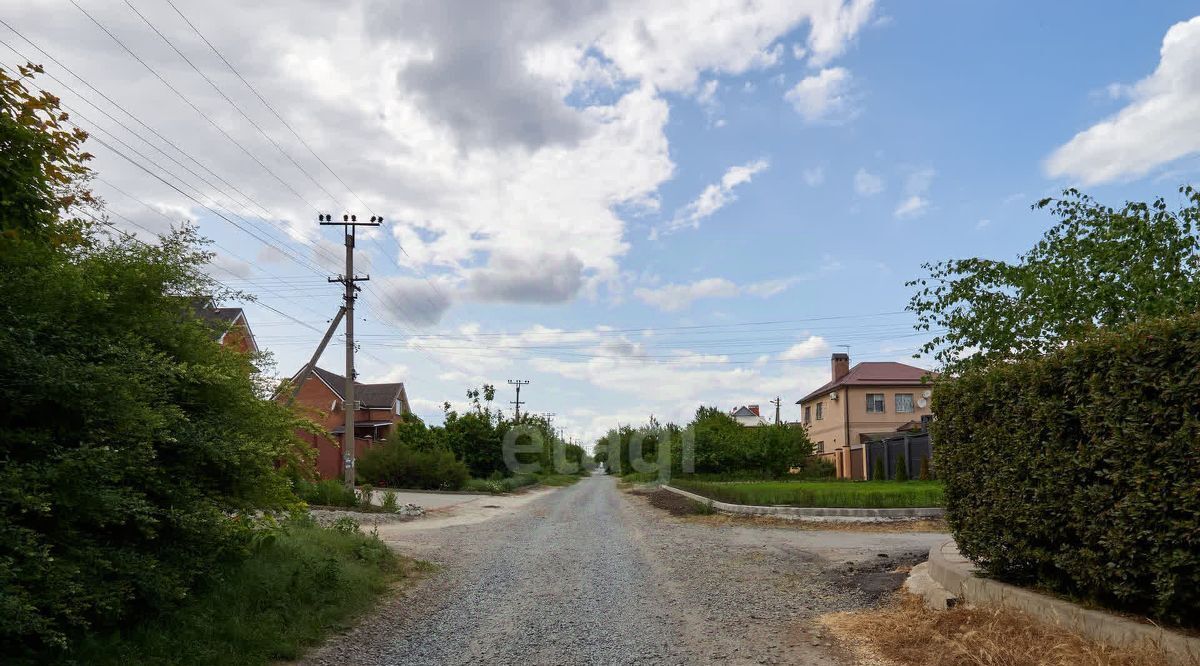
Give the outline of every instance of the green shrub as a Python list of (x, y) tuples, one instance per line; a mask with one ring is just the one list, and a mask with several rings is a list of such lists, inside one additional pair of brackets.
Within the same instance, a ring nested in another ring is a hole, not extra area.
[(386, 512), (395, 513), (398, 509), (398, 501), (396, 492), (390, 489), (384, 491), (382, 498), (382, 507)]
[(928, 481), (931, 477), (930, 473), (929, 458), (927, 457), (922, 457), (920, 465), (919, 478), (922, 481)]
[(913, 507), (938, 507), (943, 505), (941, 484), (936, 482), (913, 482), (898, 484), (886, 481), (770, 481), (748, 482), (708, 482), (686, 478), (672, 479), (671, 485), (716, 500), (737, 504), (767, 506), (782, 505), (808, 507), (892, 508)]
[(895, 462), (895, 469), (894, 480), (900, 482), (905, 482), (909, 480), (907, 464), (907, 460), (903, 454), (899, 454)]
[(297, 480), (294, 485), (294, 489), (298, 498), (309, 504), (321, 506), (354, 507), (359, 505), (359, 498), (355, 492), (346, 488), (343, 481), (328, 479), (315, 482)]
[(57, 98), (25, 89), (34, 73), (26, 72), (18, 83), (5, 71), (0, 78), (0, 349), (0, 595), (0, 658), (8, 663), (70, 661), (72, 645), (88, 633), (135, 625), (173, 609), (226, 564), (244, 559), (250, 544), (249, 525), (259, 509), (282, 509), (293, 499), (283, 470), (297, 461), (296, 420), (283, 406), (261, 399), (266, 380), (256, 369), (270, 362), (220, 347), (213, 327), (194, 315), (198, 295), (223, 295), (206, 274), (210, 257), (193, 227), (184, 227), (146, 245), (81, 219), (79, 214), (106, 216), (99, 202), (90, 203), (84, 137), (57, 121)]
[(887, 480), (887, 476), (883, 460), (882, 458), (877, 458), (873, 470), (872, 480), (877, 481), (882, 481)]
[(358, 532), (322, 528), (304, 519), (272, 532), (273, 539), (262, 540), (245, 560), (225, 563), (215, 577), (175, 610), (114, 632), (98, 634), (86, 640), (75, 653), (76, 663), (119, 666), (134, 664), (181, 664), (197, 666), (258, 665), (297, 659), (331, 633), (344, 629), (357, 615), (371, 610), (397, 579), (403, 578), (412, 565), (393, 554), (378, 538)]
[(388, 487), (445, 490), (457, 490), (462, 488), (469, 478), (469, 470), (448, 450), (440, 448), (420, 450), (399, 441), (387, 441), (374, 446), (358, 461), (357, 476), (360, 481)]
[(1036, 585), (1124, 610), (1148, 614), (1161, 620), (1196, 625), (1200, 617), (1200, 387), (1200, 316), (1161, 320), (1098, 333), (1040, 359), (1001, 364), (937, 383), (932, 406), (939, 417), (932, 425), (938, 476), (945, 481), (948, 521), (963, 553), (980, 564), (987, 573), (1015, 583)]
[(790, 474), (789, 478), (805, 480), (830, 480), (836, 478), (836, 466), (834, 462), (822, 459), (815, 456), (811, 456), (803, 462), (796, 474)]

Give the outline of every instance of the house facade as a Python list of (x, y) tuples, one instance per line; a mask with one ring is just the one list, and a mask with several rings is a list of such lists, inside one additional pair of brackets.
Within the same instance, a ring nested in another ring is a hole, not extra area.
[(741, 425), (752, 427), (765, 425), (765, 421), (760, 414), (760, 409), (759, 405), (749, 405), (738, 407), (730, 412), (730, 416)]
[(243, 309), (232, 307), (217, 307), (210, 298), (193, 299), (193, 307), (198, 317), (213, 329), (215, 338), (222, 346), (234, 349), (243, 353), (257, 353), (259, 349)]
[(905, 430), (920, 428), (932, 418), (930, 407), (931, 387), (925, 379), (931, 374), (926, 370), (897, 362), (863, 362), (851, 367), (848, 353), (834, 353), (831, 358), (831, 380), (796, 402), (801, 408), (801, 417), (818, 456), (835, 464), (838, 478), (855, 479), (869, 479), (865, 442)]
[[(324, 428), (330, 436), (298, 431), (297, 436), (310, 443), (317, 451), (316, 467), (321, 479), (341, 478), (343, 474), (342, 449), (345, 430), (345, 377), (315, 366), (312, 373), (296, 396), (294, 405), (303, 415)], [(360, 457), (376, 443), (387, 439), (401, 415), (411, 412), (403, 383), (366, 384), (355, 382), (355, 457)]]

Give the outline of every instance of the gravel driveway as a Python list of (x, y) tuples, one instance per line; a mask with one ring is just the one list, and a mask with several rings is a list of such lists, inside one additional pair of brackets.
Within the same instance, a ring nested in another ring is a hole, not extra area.
[(644, 498), (618, 491), (612, 477), (595, 476), (561, 490), (542, 494), (518, 508), (486, 521), (419, 530), (419, 521), (379, 531), (398, 551), (439, 564), (439, 571), (399, 598), (391, 600), (349, 634), (336, 637), (305, 661), (312, 664), (615, 664), (766, 663), (845, 664), (813, 622), (820, 613), (866, 605), (899, 578), (888, 571), (922, 556), (944, 536), (933, 533), (869, 533), (718, 526), (694, 523), (650, 506)]

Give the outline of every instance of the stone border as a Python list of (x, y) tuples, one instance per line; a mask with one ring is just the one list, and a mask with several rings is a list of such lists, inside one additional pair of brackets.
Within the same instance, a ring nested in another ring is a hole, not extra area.
[(927, 508), (842, 508), (742, 505), (722, 502), (694, 493), (663, 484), (661, 488), (699, 502), (710, 505), (716, 510), (729, 513), (748, 515), (768, 515), (784, 518), (815, 521), (861, 522), (871, 522), (942, 517), (945, 509), (935, 507)]
[(950, 540), (930, 550), (928, 574), (948, 592), (971, 603), (989, 603), (1015, 608), (1095, 640), (1122, 647), (1136, 647), (1149, 643), (1161, 649), (1172, 663), (1182, 666), (1194, 666), (1200, 663), (1200, 639), (1154, 625), (1098, 610), (1084, 608), (1074, 603), (977, 575), (978, 567), (960, 554), (956, 542)]

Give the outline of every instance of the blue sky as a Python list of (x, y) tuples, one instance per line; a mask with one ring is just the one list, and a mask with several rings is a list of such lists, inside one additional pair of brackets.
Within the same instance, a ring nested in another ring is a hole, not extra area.
[[(245, 305), (260, 344), (274, 353), (284, 376), (301, 366), (338, 304), (337, 286), (323, 282), (341, 256), (337, 231), (316, 227), (316, 212), (382, 214), (386, 237), (360, 242), (360, 260), (373, 279), (360, 302), (361, 380), (404, 380), (417, 413), (438, 423), (443, 400), (461, 406), (467, 387), (492, 382), (509, 401), (509, 377), (533, 381), (521, 394), (533, 412), (553, 412), (568, 434), (589, 441), (617, 422), (686, 418), (700, 403), (729, 408), (783, 396), (786, 420), (798, 418), (793, 401), (827, 379), (829, 354), (848, 344), (853, 360), (907, 360), (921, 341), (903, 310), (922, 262), (968, 256), (1011, 258), (1034, 243), (1051, 221), (1028, 205), (1073, 184), (1109, 203), (1163, 196), (1174, 203), (1178, 186), (1195, 180), (1200, 149), (1200, 23), (1193, 3), (800, 1), (667, 3), (597, 2), (579, 11), (537, 3), (295, 3), (282, 13), (268, 3), (178, 3), (183, 16), (158, 1), (135, 2), (145, 21), (122, 6), (83, 1), (83, 7), (180, 92), (175, 94), (70, 4), (0, 0), (16, 34), (5, 28), (0, 64), (33, 59), (75, 90), (45, 78), (39, 83), (63, 97), (84, 129), (120, 136), (150, 157), (158, 140), (73, 78), (72, 71), (181, 147), (180, 162), (194, 158), (243, 192), (203, 183), (164, 158), (151, 165), (127, 149), (92, 146), (112, 221), (140, 236), (188, 218), (218, 243), (214, 277), (260, 297)], [(159, 28), (237, 107), (233, 106), (150, 29)], [(212, 213), (218, 204), (265, 239), (263, 244)], [(195, 193), (182, 197), (131, 160)], [(321, 365), (341, 371), (337, 341)], [(205, 43), (202, 33), (238, 71), (235, 75)], [(237, 76), (272, 102), (277, 118)], [(94, 102), (124, 122), (114, 122), (90, 106)]]

